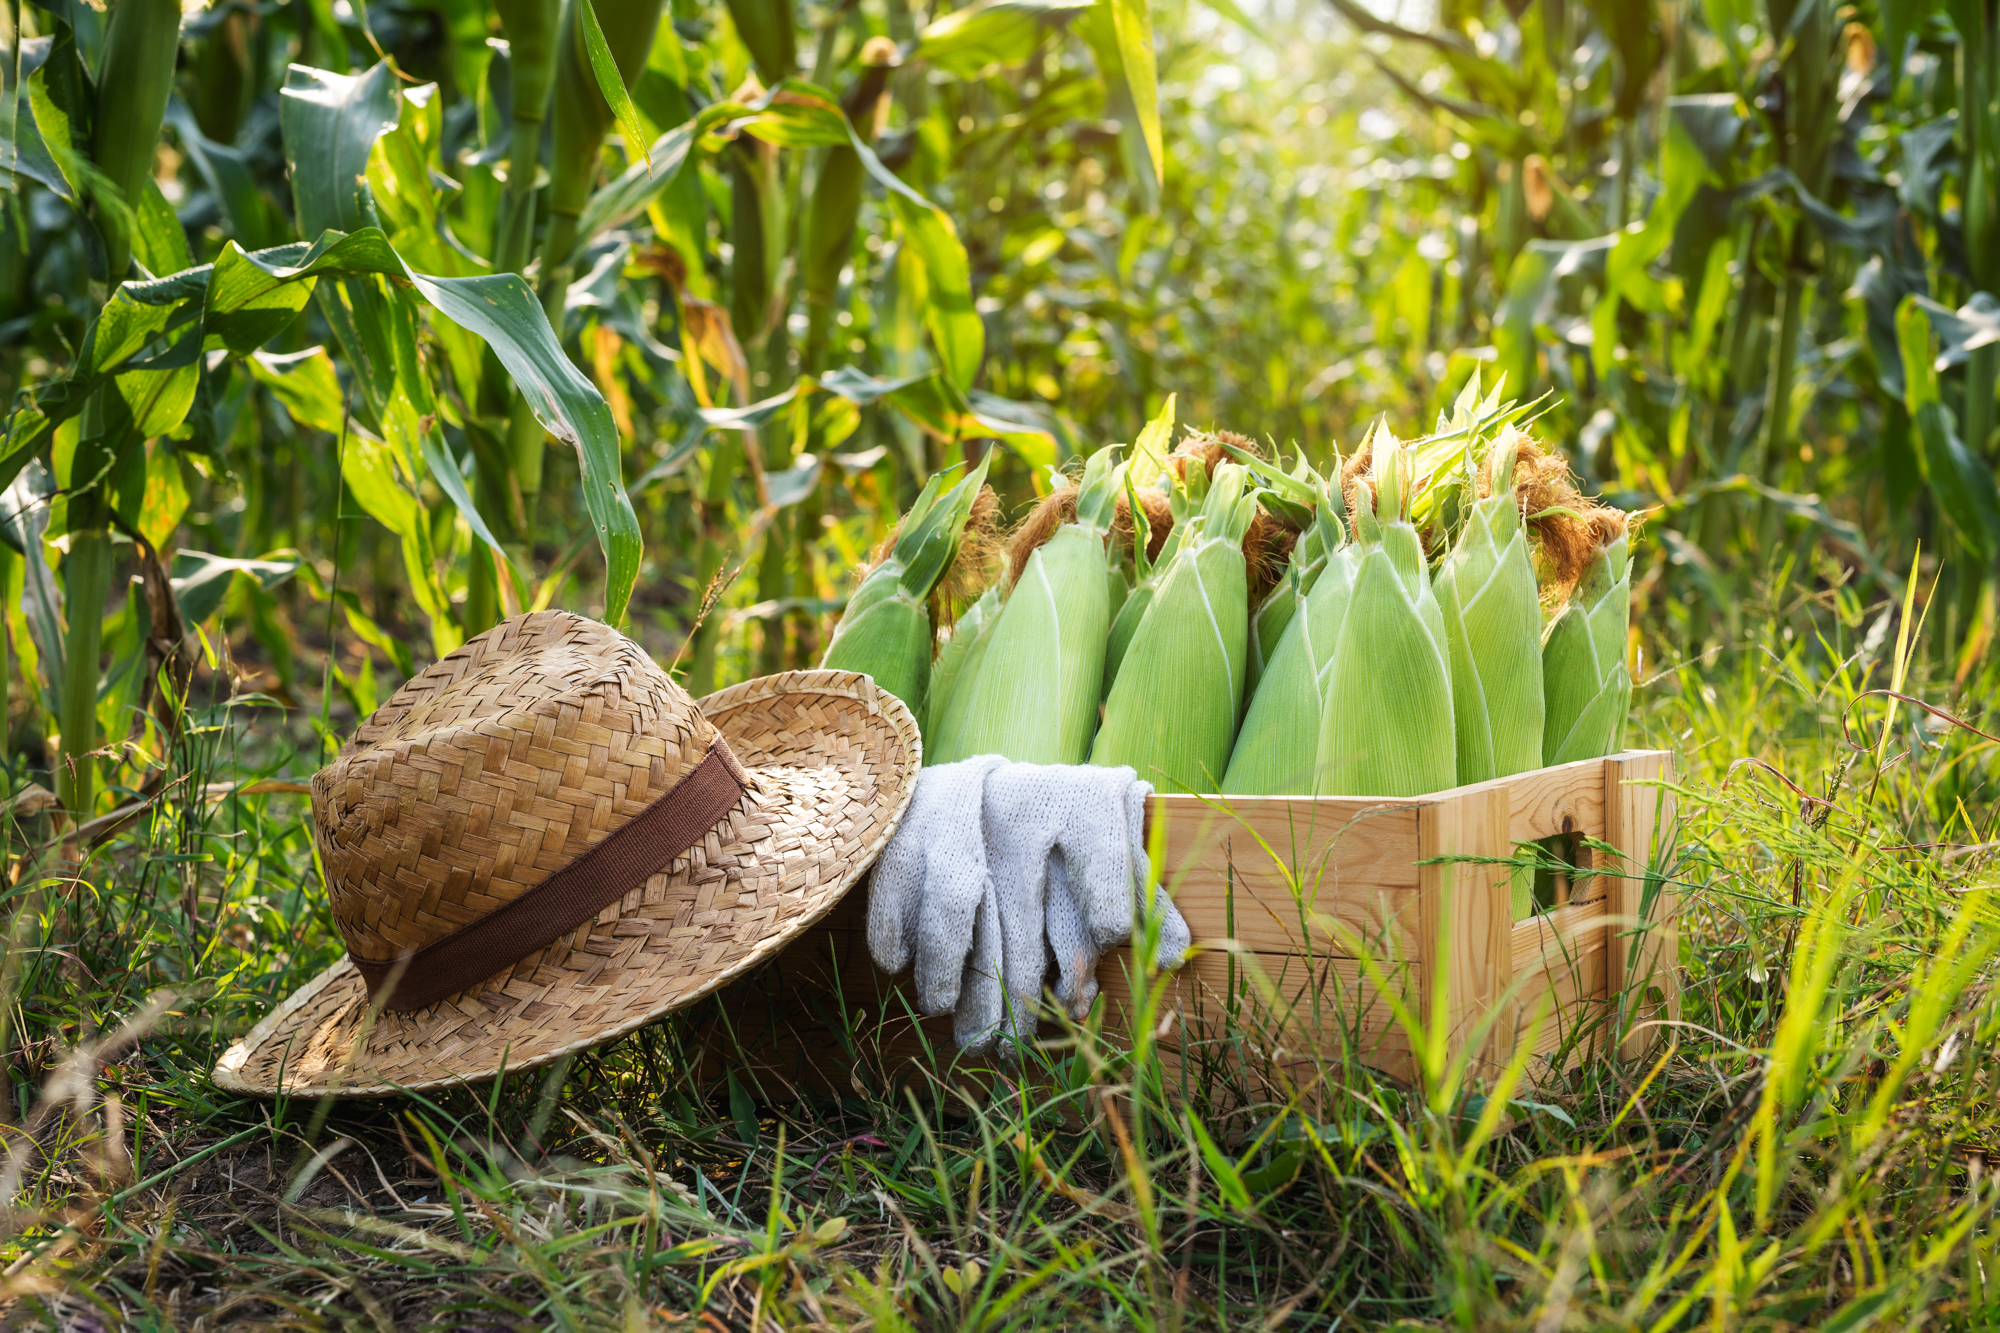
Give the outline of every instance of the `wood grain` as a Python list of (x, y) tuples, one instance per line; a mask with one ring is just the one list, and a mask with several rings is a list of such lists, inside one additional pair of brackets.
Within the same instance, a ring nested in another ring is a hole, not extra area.
[[(1218, 952), (1201, 953), (1171, 976), (1155, 1018), (1156, 1041), (1171, 1084), (1186, 1073), (1191, 1080), (1212, 1078), (1233, 1088), (1227, 1101), (1283, 1101), (1291, 1090), (1311, 1088), (1344, 1069), (1349, 1058), (1406, 1083), (1415, 1075), (1409, 1040), (1388, 1002), (1352, 959), (1305, 958)], [(1103, 1031), (1128, 1038), (1135, 1011), (1129, 952), (1121, 949), (1100, 963), (1099, 978), (1104, 997)], [(1387, 977), (1407, 994), (1415, 969), (1406, 965)]]
[(1620, 1046), (1621, 1057), (1635, 1060), (1664, 1035), (1651, 1021), (1679, 1019), (1678, 938), (1679, 896), (1665, 876), (1665, 856), (1673, 841), (1675, 807), (1673, 793), (1659, 784), (1673, 780), (1672, 756), (1665, 752), (1628, 752), (1604, 761), (1607, 825), (1605, 841), (1620, 850), (1622, 864), (1604, 867), (1612, 938), (1606, 981), (1608, 1001), (1626, 1006), (1628, 1034)]
[(1597, 944), (1574, 954), (1553, 959), (1546, 968), (1518, 977), (1514, 1040), (1533, 1038), (1533, 1054), (1545, 1058), (1566, 1047), (1570, 1047), (1560, 1067), (1531, 1062), (1526, 1075), (1532, 1085), (1578, 1063), (1584, 1054), (1594, 1049), (1610, 1021), (1602, 1000), (1609, 952), (1600, 930), (1596, 935)]
[[(1511, 855), (1509, 795), (1503, 784), (1481, 784), (1440, 796), (1419, 811), (1420, 914), (1424, 927), (1423, 985), (1429, 1021), (1441, 1019), (1455, 1047), (1475, 1040), (1482, 1021), (1501, 1003), (1513, 976), (1512, 917), (1509, 866), (1489, 863)], [(1442, 1017), (1428, 1010), (1440, 1000), (1448, 1007)], [(1509, 1026), (1503, 1021), (1499, 1029), (1503, 1037)]]
[(1197, 940), (1233, 939), (1257, 952), (1353, 953), (1346, 940), (1359, 937), (1375, 952), (1408, 958), (1416, 955), (1417, 811), (1411, 804), (1335, 798), (1237, 798), (1224, 810), (1201, 797), (1153, 796), (1148, 806), (1149, 824), (1166, 819), (1163, 879)]
[(1580, 953), (1606, 947), (1606, 900), (1601, 897), (1594, 900), (1572, 903), (1513, 925), (1511, 936), (1511, 971), (1518, 976), (1536, 972)]

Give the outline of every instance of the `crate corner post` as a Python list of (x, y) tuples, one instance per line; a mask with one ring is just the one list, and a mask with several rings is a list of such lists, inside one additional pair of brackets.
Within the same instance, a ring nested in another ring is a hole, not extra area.
[[(1440, 1017), (1432, 1011), (1440, 999), (1446, 1008), (1443, 1025), (1454, 1053), (1464, 1050), (1478, 1035), (1481, 1026), (1508, 995), (1513, 979), (1510, 821), (1510, 797), (1505, 785), (1492, 782), (1441, 795), (1418, 806), (1420, 948), (1422, 961), (1419, 978), (1425, 1021), (1436, 1026)], [(1478, 1050), (1467, 1051), (1474, 1076), (1490, 1077), (1504, 1067), (1518, 1034), (1515, 1014), (1498, 1014)]]
[[(1662, 1034), (1640, 1024), (1676, 1021), (1680, 1011), (1678, 964), (1679, 897), (1661, 862), (1675, 836), (1676, 804), (1670, 785), (1674, 776), (1673, 756), (1668, 751), (1628, 751), (1605, 760), (1606, 842), (1617, 849), (1622, 866), (1612, 868), (1607, 887), (1610, 944), (1606, 972), (1607, 998), (1613, 1015), (1623, 1020), (1625, 1032), (1617, 1053), (1625, 1060), (1640, 1058)], [(1636, 1004), (1625, 999), (1635, 988), (1642, 988)]]

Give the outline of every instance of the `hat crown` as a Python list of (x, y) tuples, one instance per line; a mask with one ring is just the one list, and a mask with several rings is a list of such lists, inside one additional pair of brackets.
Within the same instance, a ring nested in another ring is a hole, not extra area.
[(691, 699), (636, 644), (605, 625), (563, 612), (538, 612), (504, 621), (403, 683), (312, 781), (314, 828), (336, 918), (349, 950), (360, 958), (384, 962), (423, 947), (519, 897), (659, 799), (705, 758), (715, 732)]

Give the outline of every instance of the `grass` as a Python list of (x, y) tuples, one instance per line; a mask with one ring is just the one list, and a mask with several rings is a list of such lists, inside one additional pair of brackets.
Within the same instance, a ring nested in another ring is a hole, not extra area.
[(192, 710), (139, 816), (72, 864), (26, 801), (12, 806), (6, 1148), (7, 1227), (0, 1271), (10, 1326), (65, 1328), (993, 1328), (1046, 1326), (1565, 1329), (1994, 1327), (1993, 1211), (1995, 974), (1993, 741), (1929, 712), (1868, 690), (1946, 701), (1950, 685), (1927, 680), (1914, 609), (1781, 597), (1756, 641), (1662, 670), (1641, 691), (1635, 737), (1679, 752), (1682, 833), (1662, 871), (1684, 893), (1682, 1022), (1641, 1061), (1591, 1060), (1532, 1089), (1473, 1087), (1450, 1071), (1406, 1087), (1336, 1059), (1299, 1085), (1296, 1065), (1261, 1070), (1254, 1022), (1193, 1061), (1185, 1084), (1143, 1036), (1130, 1053), (1080, 1036), (976, 1094), (936, 1080), (896, 1088), (864, 1059), (841, 1097), (781, 1094), (695, 1054), (716, 1016), (696, 1010), (558, 1068), (436, 1098), (358, 1104), (264, 1103), (219, 1095), (205, 1074), (223, 1044), (339, 952), (314, 868), (302, 796), (282, 790), (221, 792), (313, 768), (318, 720), (243, 696)]

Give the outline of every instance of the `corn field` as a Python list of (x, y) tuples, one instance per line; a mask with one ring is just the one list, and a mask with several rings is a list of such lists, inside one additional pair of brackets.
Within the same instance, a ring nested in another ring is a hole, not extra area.
[[(0, 961), (0, 1298), (9, 1328), (922, 1328), (1984, 1329), (2000, 1325), (1993, 1099), (2000, 777), (1990, 700), (2000, 676), (2000, 8), (1991, 0), (1411, 0), (938, 0), (189, 0), (8, 0), (0, 77), (0, 385), (0, 795), (5, 951)], [(404, 678), (511, 614), (560, 607), (619, 625), (693, 694), (822, 660), (859, 573), (932, 478), (980, 467), (1010, 517), (1162, 414), (1327, 466), (1383, 418), (1420, 435), (1474, 379), (1544, 405), (1534, 429), (1595, 495), (1631, 511), (1633, 741), (1676, 751), (1683, 828), (1658, 871), (1682, 890), (1683, 1018), (1638, 1063), (1595, 1057), (1544, 1084), (1495, 1091), (1441, 1060), (1413, 1087), (1352, 1062), (1320, 1071), (1337, 1096), (1245, 1104), (1219, 1054), (1199, 1096), (1171, 1095), (1142, 1023), (1136, 1051), (1078, 1040), (981, 1100), (945, 1083), (898, 1091), (867, 1069), (834, 1099), (762, 1087), (682, 1058), (697, 1010), (542, 1075), (405, 1103), (252, 1103), (207, 1083), (215, 1054), (341, 950), (315, 860), (303, 783)]]

